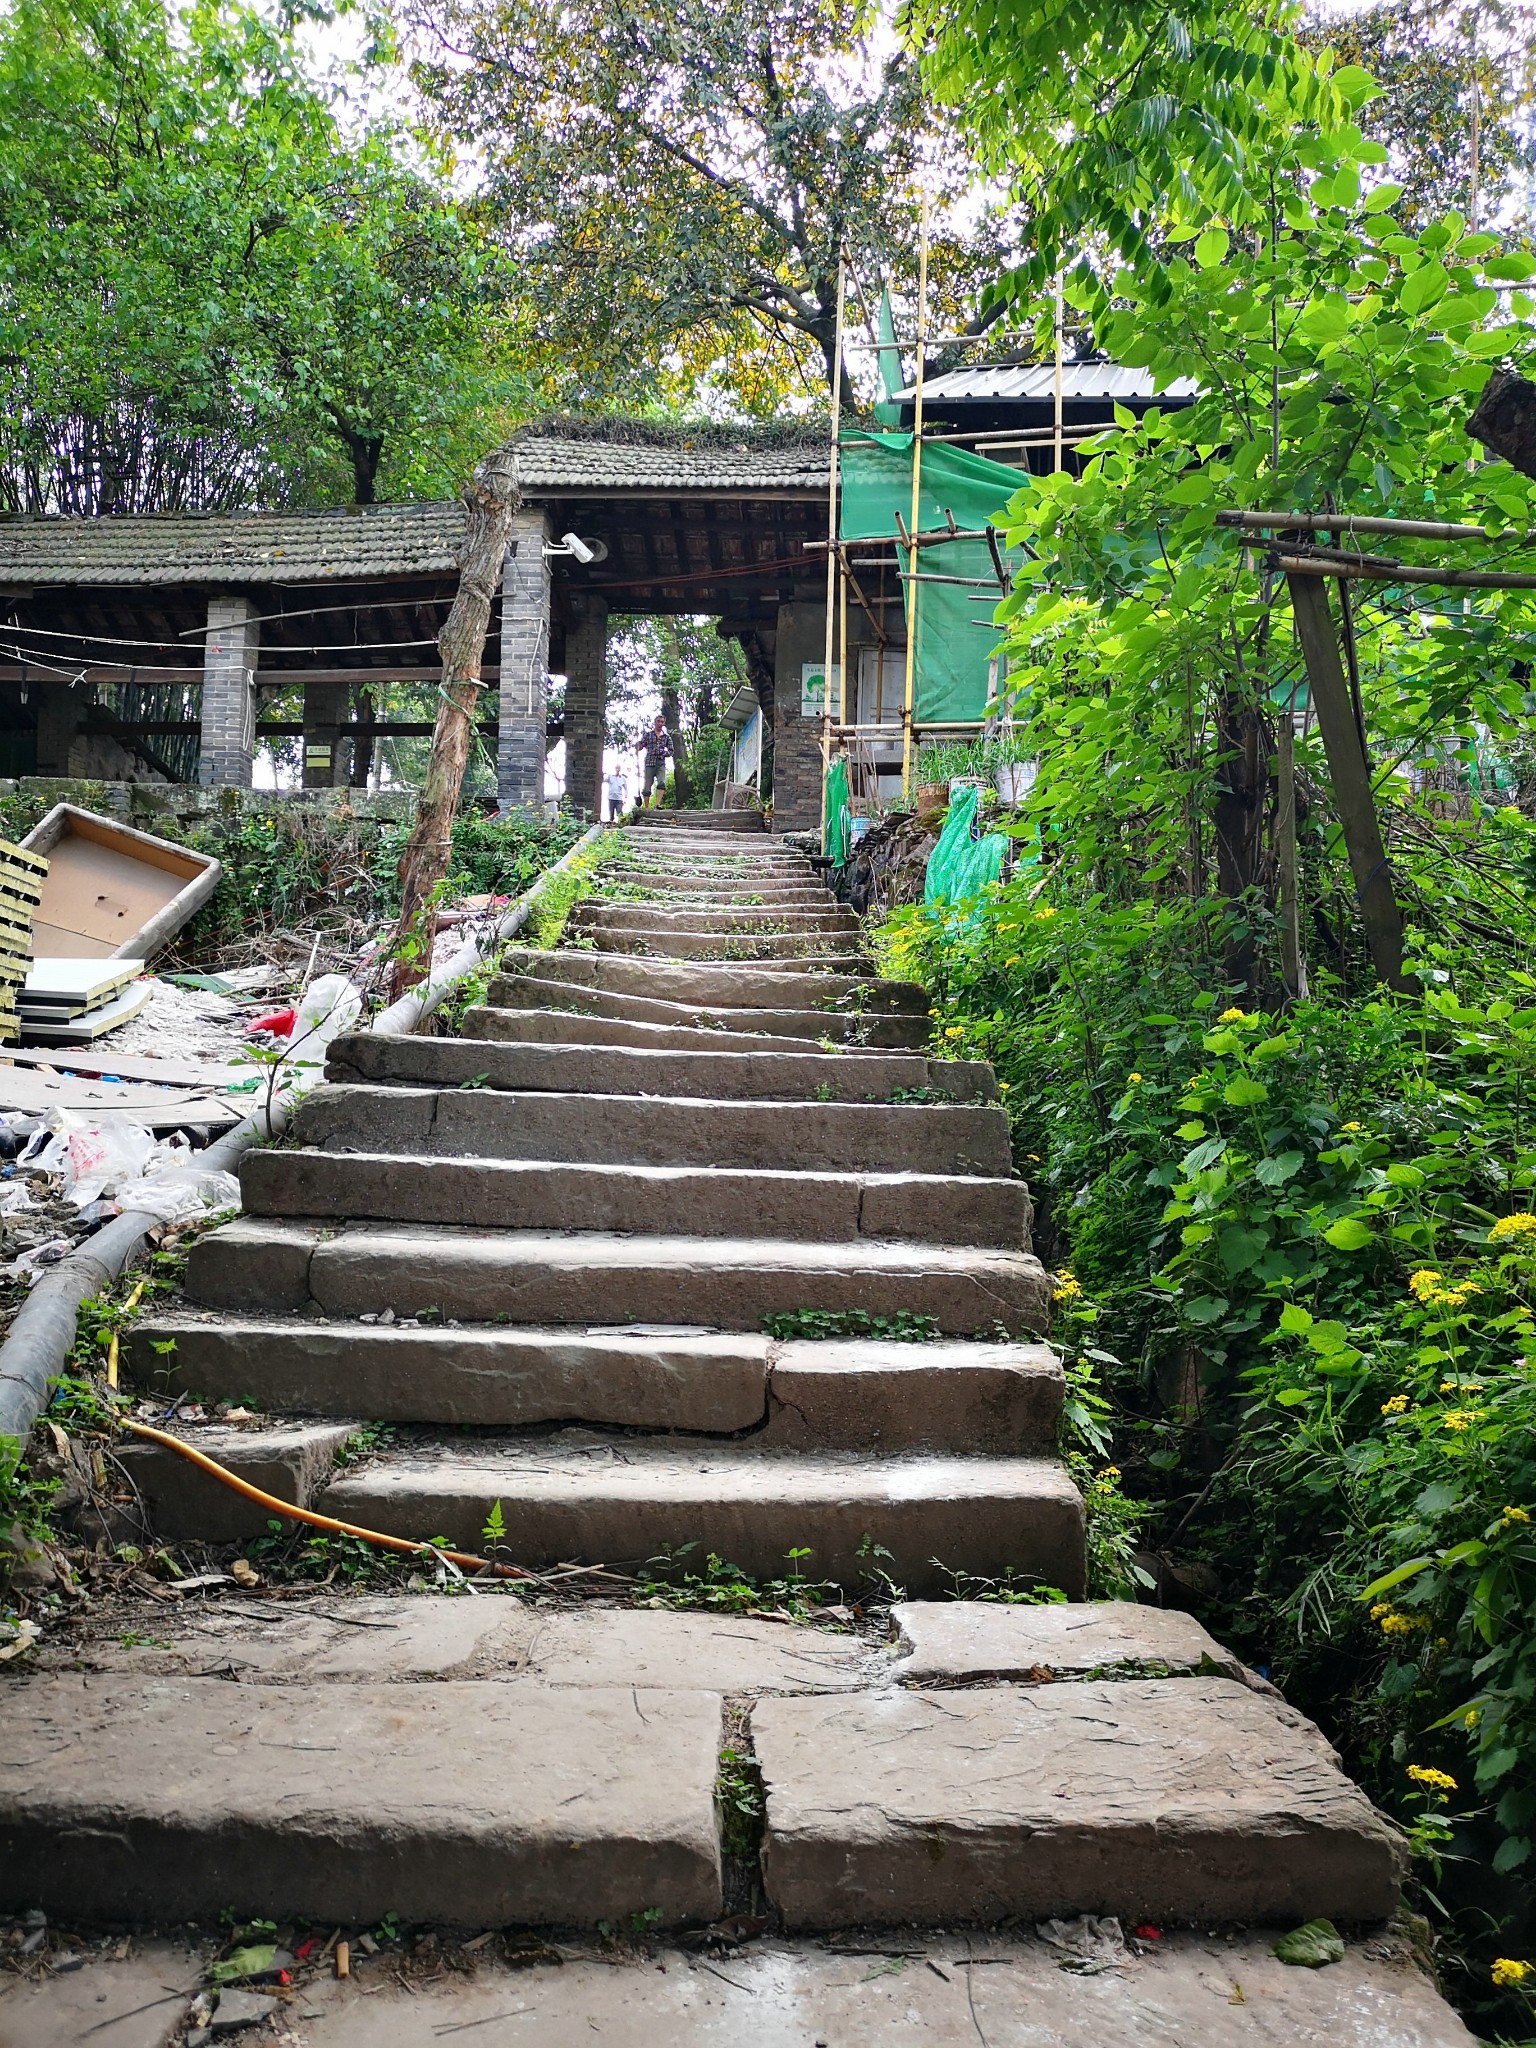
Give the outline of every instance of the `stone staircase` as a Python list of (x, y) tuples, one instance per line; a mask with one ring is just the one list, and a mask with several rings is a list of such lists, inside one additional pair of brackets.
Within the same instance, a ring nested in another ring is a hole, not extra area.
[[(229, 1600), (209, 1637), (38, 1670), (0, 1719), (0, 1904), (185, 1919), (219, 1909), (361, 1923), (388, 1913), (461, 1925), (712, 1920), (745, 1885), (790, 1929), (1114, 1912), (1153, 1921), (1383, 1920), (1396, 1904), (1403, 1850), (1314, 1730), (1183, 1615), (1086, 1603), (1083, 1503), (1053, 1449), (1064, 1384), (1045, 1335), (1049, 1296), (990, 1069), (928, 1058), (925, 992), (876, 977), (857, 922), (750, 814), (642, 820), (553, 953), (514, 948), (457, 1039), (344, 1037), (286, 1147), (246, 1158), (245, 1215), (196, 1245), (181, 1305), (135, 1326), (125, 1356), (135, 1384), (249, 1404), (283, 1420), (269, 1432), (196, 1428), (195, 1441), (267, 1490), (377, 1530), (477, 1550), (494, 1515), (508, 1556), (542, 1572), (716, 1553), (755, 1576), (860, 1584), (875, 1563), (908, 1592), (893, 1647), (769, 1619), (464, 1597), (303, 1606), (272, 1624)], [(265, 1517), (170, 1452), (140, 1445), (124, 1461), (164, 1535), (241, 1542)], [(723, 1867), (714, 1782), (725, 1731), (755, 1754), (767, 1795), (760, 1865)], [(859, 1309), (888, 1323), (929, 1317), (937, 1340), (764, 1335), (765, 1318)], [(954, 1573), (1056, 1588), (1065, 1606), (938, 1601)], [(358, 1418), (398, 1425), (397, 1440), (338, 1470), (333, 1455)]]

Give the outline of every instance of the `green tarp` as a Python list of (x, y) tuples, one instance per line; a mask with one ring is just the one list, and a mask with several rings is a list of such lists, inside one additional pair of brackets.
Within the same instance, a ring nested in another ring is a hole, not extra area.
[[(915, 614), (914, 722), (918, 725), (980, 722), (987, 711), (989, 658), (999, 637), (990, 628), (992, 610), (1001, 595), (986, 540), (952, 542), (919, 551), (920, 573), (965, 578), (968, 583), (906, 583), (904, 589), (909, 631)], [(841, 488), (840, 538), (853, 540), (896, 535), (896, 514), (909, 521), (912, 501), (912, 434), (899, 432), (849, 435), (840, 442)], [(919, 527), (926, 532), (944, 527), (947, 513), (961, 530), (985, 528), (1029, 478), (1020, 471), (946, 444), (924, 443), (921, 462)]]
[(973, 786), (955, 792), (944, 827), (926, 866), (924, 898), (926, 904), (957, 904), (979, 896), (987, 884), (999, 878), (1008, 844), (1007, 836), (993, 832), (974, 839), (972, 833), (980, 792)]
[(822, 844), (823, 853), (840, 868), (847, 863), (850, 811), (846, 760), (840, 757), (833, 761), (825, 781)]

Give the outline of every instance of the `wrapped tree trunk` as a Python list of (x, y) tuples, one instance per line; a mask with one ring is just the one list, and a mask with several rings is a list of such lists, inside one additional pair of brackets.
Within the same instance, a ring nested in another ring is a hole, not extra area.
[(451, 611), (437, 641), (442, 657), (441, 698), (414, 827), (400, 864), (401, 910), (391, 949), (395, 955), (390, 998), (397, 1001), (430, 965), (436, 890), (448, 871), (452, 831), (483, 683), (480, 675), (491, 606), (500, 587), (513, 520), (520, 503), (513, 450), (503, 448), (481, 463), (464, 495), (466, 530), (460, 560), (460, 580)]

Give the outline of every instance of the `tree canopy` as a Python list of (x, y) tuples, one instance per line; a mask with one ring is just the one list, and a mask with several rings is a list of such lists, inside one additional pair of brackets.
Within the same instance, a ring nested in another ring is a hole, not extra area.
[[(901, 49), (878, 50), (860, 35), (865, 15), (845, 0), (483, 0), (423, 0), (417, 77), (446, 132), (470, 145), (485, 165), (484, 209), (526, 278), (545, 337), (584, 359), (589, 392), (656, 393), (659, 377), (684, 390), (711, 381), (738, 407), (770, 411), (787, 390), (824, 392), (833, 369), (838, 251), (847, 251), (870, 300), (887, 278), (910, 291), (916, 274), (920, 181), (935, 199), (933, 272), (944, 317), (963, 317), (1002, 257), (1004, 221), (970, 191), (972, 166), (952, 123), (929, 107), (916, 63)], [(971, 200), (963, 231), (958, 202)]]
[(372, 497), (382, 474), (395, 494), (448, 490), (519, 386), (499, 368), (498, 326), (509, 318), (505, 271), (495, 252), (449, 193), (438, 167), (399, 128), (360, 120), (335, 86), (306, 71), (292, 31), (237, 3), (172, 12), (158, 0), (18, 0), (0, 21), (0, 499), (13, 507), (84, 513)]

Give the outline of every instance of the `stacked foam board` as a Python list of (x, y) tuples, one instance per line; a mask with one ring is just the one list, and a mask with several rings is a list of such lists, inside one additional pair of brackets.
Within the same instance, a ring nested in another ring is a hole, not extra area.
[(88, 1043), (138, 1013), (148, 999), (153, 984), (139, 979), (145, 963), (140, 959), (48, 957), (36, 960), (27, 973), (18, 1000), (19, 1021), (28, 1041), (64, 1045)]
[(15, 992), (27, 974), (32, 948), (33, 921), (50, 863), (41, 856), (0, 838), (0, 1043), (14, 1041), (18, 1034)]

